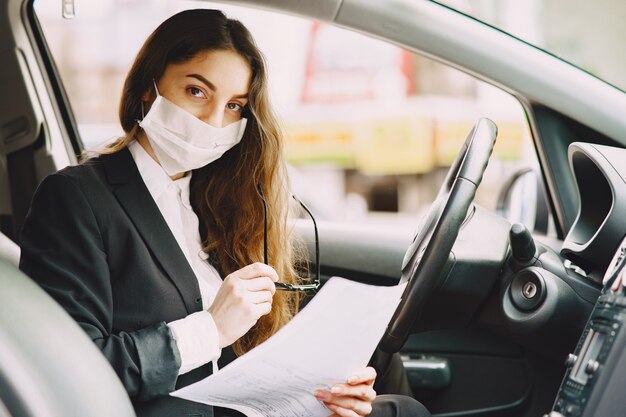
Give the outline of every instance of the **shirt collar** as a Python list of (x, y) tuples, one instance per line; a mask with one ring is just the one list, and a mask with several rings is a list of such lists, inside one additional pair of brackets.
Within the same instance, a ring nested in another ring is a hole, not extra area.
[(175, 181), (170, 178), (165, 171), (146, 151), (137, 141), (133, 141), (128, 147), (134, 159), (141, 176), (150, 193), (155, 201), (170, 187), (173, 186), (181, 191), (181, 200), (185, 206), (189, 207), (189, 186), (191, 177), (191, 173)]

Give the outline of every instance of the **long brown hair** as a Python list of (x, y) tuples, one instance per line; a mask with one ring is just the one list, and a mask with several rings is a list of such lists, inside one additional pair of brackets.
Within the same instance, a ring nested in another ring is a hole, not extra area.
[[(202, 52), (213, 50), (228, 50), (236, 52), (249, 63), (252, 75), (247, 104), (242, 114), (248, 121), (245, 133), (240, 143), (211, 164), (194, 171), (190, 188), (192, 204), (200, 220), (204, 248), (211, 260), (225, 276), (251, 263), (263, 261), (263, 207), (258, 188), (263, 190), (268, 205), (268, 252), (270, 265), (276, 269), (281, 281), (294, 283), (298, 280), (294, 268), (296, 256), (287, 224), (289, 207), (286, 171), (282, 156), (283, 135), (269, 102), (265, 62), (250, 33), (239, 21), (227, 18), (222, 12), (215, 10), (187, 10), (172, 16), (158, 27), (146, 41), (137, 56), (125, 81), (119, 111), (120, 121), (126, 135), (101, 153), (113, 153), (125, 148), (140, 132), (136, 121), (142, 117), (142, 96), (152, 89), (153, 80), (159, 80), (169, 64), (185, 62)], [(235, 352), (241, 354), (264, 341), (286, 323), (297, 309), (299, 301), (298, 295), (290, 292), (278, 292), (274, 295), (271, 313), (262, 317), (250, 331), (233, 345)]]

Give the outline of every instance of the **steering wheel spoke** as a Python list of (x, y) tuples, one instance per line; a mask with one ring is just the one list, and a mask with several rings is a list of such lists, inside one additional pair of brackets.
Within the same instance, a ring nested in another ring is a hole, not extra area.
[(423, 223), (406, 252), (402, 267), (401, 283), (408, 281), (400, 303), (381, 340), (379, 347), (386, 352), (398, 352), (406, 340), (419, 317), (426, 302), (436, 289), (445, 266), (462, 225), (465, 221), (492, 152), (497, 133), (497, 127), (490, 119), (481, 118), (473, 127), (448, 172), (436, 199), (431, 206)]

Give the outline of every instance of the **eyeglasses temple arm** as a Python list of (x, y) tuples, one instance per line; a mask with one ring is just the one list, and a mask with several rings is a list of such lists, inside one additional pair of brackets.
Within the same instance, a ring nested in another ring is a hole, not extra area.
[(264, 263), (268, 265), (268, 251), (267, 228), (267, 204), (261, 185), (259, 185), (258, 188), (259, 193), (263, 204), (264, 212)]
[(292, 198), (297, 201), (308, 214), (313, 222), (314, 226), (315, 240), (315, 248), (316, 254), (315, 252), (316, 272), (316, 284), (319, 284), (321, 282), (320, 273), (320, 265), (319, 258), (320, 260), (319, 242), (318, 229), (315, 218), (311, 212), (305, 204), (296, 196), (292, 194)]

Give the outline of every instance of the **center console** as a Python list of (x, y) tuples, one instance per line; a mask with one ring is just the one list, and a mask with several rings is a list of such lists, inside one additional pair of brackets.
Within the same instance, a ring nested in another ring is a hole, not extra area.
[(551, 413), (545, 417), (613, 417), (626, 416), (626, 332), (625, 328), (626, 318), (626, 238), (621, 243), (603, 279), (604, 289), (595, 306), (574, 353), (570, 354), (566, 362), (567, 370)]

